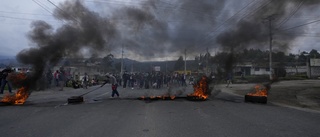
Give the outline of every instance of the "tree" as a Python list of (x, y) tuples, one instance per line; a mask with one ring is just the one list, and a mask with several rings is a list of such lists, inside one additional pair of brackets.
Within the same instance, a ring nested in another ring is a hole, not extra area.
[(174, 68), (174, 70), (183, 70), (184, 66), (184, 61), (182, 56), (180, 56), (176, 62)]
[(116, 63), (114, 64), (115, 70), (120, 72), (121, 70), (121, 62)]
[(104, 70), (104, 72), (110, 71), (112, 67), (113, 60), (114, 56), (112, 54), (108, 54), (107, 56), (102, 59), (101, 64), (102, 70)]
[(313, 49), (312, 49), (309, 54), (310, 58), (319, 58), (320, 56), (320, 55), (317, 50)]
[(275, 62), (279, 62), (284, 63), (286, 58), (286, 56), (284, 52), (277, 52), (272, 54), (274, 55), (271, 57), (273, 57), (273, 61)]

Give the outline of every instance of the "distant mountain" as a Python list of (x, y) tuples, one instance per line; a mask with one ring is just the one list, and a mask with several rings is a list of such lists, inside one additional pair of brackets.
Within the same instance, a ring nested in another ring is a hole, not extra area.
[(19, 64), (16, 59), (15, 56), (1, 56), (0, 54), (0, 67), (2, 68), (8, 65), (14, 66), (18, 64)]
[[(155, 61), (141, 62), (125, 58), (123, 60), (124, 66), (124, 70), (130, 72), (131, 72), (132, 69), (135, 72), (150, 72), (155, 66), (159, 66), (162, 72), (163, 71), (173, 71), (176, 61)], [(190, 70), (196, 70), (198, 66), (198, 65), (193, 64), (196, 62), (193, 60), (187, 60), (187, 68)], [(114, 64), (122, 62), (121, 61), (121, 59), (115, 58), (114, 59)]]
[(15, 56), (4, 56), (0, 55), (0, 60), (7, 59), (15, 59)]

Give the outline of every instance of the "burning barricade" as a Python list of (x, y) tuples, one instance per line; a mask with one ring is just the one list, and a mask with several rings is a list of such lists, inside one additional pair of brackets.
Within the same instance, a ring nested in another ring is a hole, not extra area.
[(245, 96), (245, 102), (263, 103), (267, 103), (268, 90), (270, 89), (268, 85), (269, 84), (264, 85), (260, 84), (257, 84), (254, 88), (253, 92), (247, 93)]
[(183, 98), (192, 101), (206, 101), (209, 96), (210, 92), (208, 83), (208, 79), (206, 76), (202, 76), (198, 83), (196, 84), (194, 84), (193, 89), (194, 87), (194, 92), (190, 94), (187, 95), (187, 97), (181, 97), (177, 96), (182, 94), (183, 93), (179, 93), (171, 94), (170, 90), (167, 94), (159, 96), (142, 96), (137, 99), (142, 100), (148, 101), (157, 100), (173, 100), (179, 98)]
[(149, 101), (154, 100), (173, 100), (177, 97), (173, 95), (163, 95), (161, 96), (149, 96), (151, 97), (142, 96), (137, 99), (142, 100), (151, 100)]
[(194, 92), (192, 94), (188, 94), (187, 97), (188, 100), (195, 101), (203, 101), (207, 99), (209, 95), (209, 91), (208, 78), (206, 76), (202, 76), (199, 82), (193, 86), (194, 88)]

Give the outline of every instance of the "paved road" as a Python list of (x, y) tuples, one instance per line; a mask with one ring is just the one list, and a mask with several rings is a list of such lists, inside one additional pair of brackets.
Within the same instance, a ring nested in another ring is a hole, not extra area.
[[(67, 97), (89, 91), (97, 87), (92, 87), (86, 90), (80, 89), (69, 91), (57, 92), (45, 92), (33, 93), (24, 106), (4, 106), (0, 107), (0, 137), (70, 137), (74, 136), (79, 137), (100, 137), (104, 136), (117, 137), (184, 137), (188, 136), (223, 137), (274, 136), (294, 137), (309, 136), (319, 137), (320, 133), (319, 127), (320, 119), (320, 113), (309, 112), (277, 106), (270, 104), (262, 104), (244, 103), (242, 97), (236, 96), (223, 91), (215, 97), (203, 102), (194, 102), (183, 99), (178, 99), (171, 101), (158, 100), (158, 101), (147, 102), (134, 99), (141, 95), (157, 93), (158, 95), (163, 90), (149, 90), (148, 92), (134, 89), (119, 89), (122, 98), (118, 99), (110, 99), (109, 84), (85, 96), (86, 102), (81, 104), (69, 105), (65, 104)], [(190, 91), (190, 86), (186, 89), (178, 89), (181, 90)]]

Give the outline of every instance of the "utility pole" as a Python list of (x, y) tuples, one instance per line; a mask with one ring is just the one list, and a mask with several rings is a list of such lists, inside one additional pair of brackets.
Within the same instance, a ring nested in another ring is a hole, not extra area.
[(131, 73), (132, 75), (134, 70), (133, 69), (134, 62), (132, 60), (131, 69)]
[(120, 74), (122, 78), (123, 72), (123, 56), (124, 52), (123, 49), (123, 45), (122, 43), (122, 48), (121, 53), (122, 51), (121, 64), (121, 69)]
[(272, 43), (273, 39), (272, 28), (272, 22), (274, 19), (274, 15), (272, 15), (268, 16), (267, 18), (264, 18), (268, 21), (269, 25), (269, 70), (270, 68), (269, 73), (270, 71), (269, 76), (270, 80), (274, 79), (273, 78), (272, 62)]
[(165, 74), (167, 75), (167, 63), (168, 61), (166, 56), (165, 70)]
[(186, 48), (185, 50), (185, 57), (184, 61), (185, 59), (184, 68), (184, 72), (186, 76)]
[(208, 48), (206, 48), (207, 53), (206, 54), (206, 74), (208, 77), (208, 68), (209, 62), (208, 64), (209, 60), (208, 62), (209, 58), (209, 55)]

